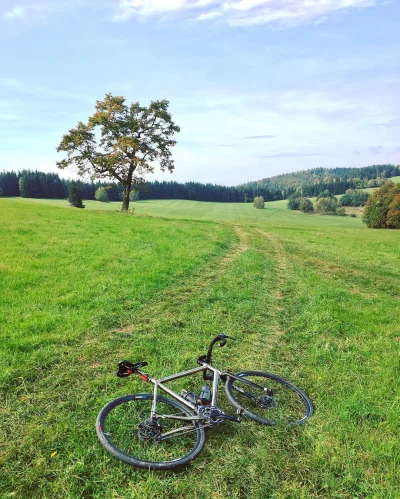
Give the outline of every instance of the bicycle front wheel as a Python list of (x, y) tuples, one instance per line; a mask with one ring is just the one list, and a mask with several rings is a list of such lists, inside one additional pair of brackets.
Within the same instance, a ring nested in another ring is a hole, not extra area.
[(97, 436), (105, 449), (118, 459), (132, 466), (149, 470), (168, 470), (180, 467), (188, 464), (199, 455), (205, 445), (205, 431), (203, 426), (197, 421), (162, 418), (163, 415), (179, 416), (189, 418), (196, 415), (192, 411), (174, 400), (161, 396), (157, 396), (157, 414), (160, 415), (155, 423), (149, 419), (153, 398), (153, 394), (132, 394), (115, 399), (107, 404), (100, 412), (97, 418), (96, 427)]
[(313, 413), (313, 407), (311, 401), (304, 392), (291, 383), (275, 375), (257, 371), (244, 371), (235, 374), (239, 379), (228, 377), (225, 387), (228, 398), (233, 405), (242, 411), (243, 415), (262, 424), (271, 425), (285, 424), (293, 426), (303, 424)]

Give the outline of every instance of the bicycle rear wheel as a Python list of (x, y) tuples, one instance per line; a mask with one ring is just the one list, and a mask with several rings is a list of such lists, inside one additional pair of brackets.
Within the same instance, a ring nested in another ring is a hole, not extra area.
[[(153, 394), (132, 394), (115, 399), (107, 404), (100, 412), (97, 418), (96, 427), (97, 436), (105, 449), (118, 459), (132, 466), (149, 470), (168, 470), (180, 467), (188, 464), (199, 455), (205, 445), (205, 431), (203, 426), (197, 421), (157, 418), (157, 424), (153, 424), (149, 419), (153, 398)], [(157, 415), (171, 415), (187, 417), (195, 415), (192, 411), (174, 400), (161, 396), (157, 396)], [(163, 438), (166, 433), (173, 432)]]
[[(271, 425), (285, 424), (293, 426), (303, 424), (313, 413), (313, 407), (311, 402), (307, 395), (294, 385), (288, 381), (275, 375), (257, 371), (244, 371), (235, 374), (240, 378), (240, 380), (230, 377), (228, 377), (225, 387), (228, 398), (233, 405), (242, 411), (245, 416), (262, 424)], [(246, 383), (246, 381), (254, 382), (257, 386)]]

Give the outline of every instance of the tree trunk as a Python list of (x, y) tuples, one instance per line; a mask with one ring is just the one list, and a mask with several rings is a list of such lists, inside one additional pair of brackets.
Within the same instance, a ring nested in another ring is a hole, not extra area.
[(123, 199), (121, 211), (123, 212), (127, 212), (129, 210), (130, 196), (131, 188), (131, 184), (127, 184), (125, 185), (124, 186), (123, 195)]

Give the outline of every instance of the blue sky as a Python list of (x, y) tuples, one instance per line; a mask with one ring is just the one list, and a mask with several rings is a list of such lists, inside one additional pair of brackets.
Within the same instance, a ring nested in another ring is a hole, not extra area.
[(55, 150), (63, 134), (93, 112), (95, 102), (109, 92), (146, 104), (151, 100), (168, 98), (175, 121), (182, 127), (174, 153), (176, 169), (173, 175), (158, 173), (157, 178), (221, 183), (230, 185), (305, 168), (400, 163), (400, 41), (399, 36), (400, 2), (379, 0), (96, 0), (0, 0), (0, 169), (36, 169), (55, 172), (55, 161), (62, 158)]

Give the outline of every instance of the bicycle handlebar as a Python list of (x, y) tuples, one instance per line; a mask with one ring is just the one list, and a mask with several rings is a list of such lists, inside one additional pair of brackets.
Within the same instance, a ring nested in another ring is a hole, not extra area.
[(226, 345), (228, 339), (237, 340), (234, 338), (226, 335), (222, 333), (213, 338), (213, 339), (210, 344), (206, 357), (205, 361), (210, 364), (212, 355), (212, 350), (214, 346), (214, 344), (220, 341), (219, 346), (220, 348)]

